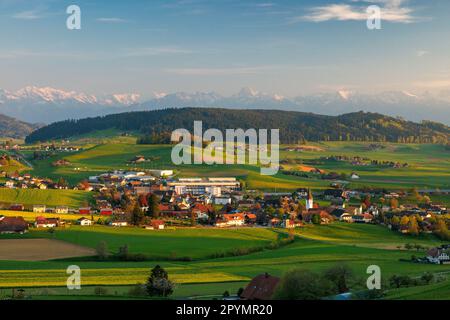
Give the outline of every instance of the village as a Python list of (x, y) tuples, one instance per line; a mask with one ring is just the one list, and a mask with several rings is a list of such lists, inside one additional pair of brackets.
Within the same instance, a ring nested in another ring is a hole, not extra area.
[[(87, 227), (97, 224), (113, 227), (139, 227), (151, 230), (161, 230), (167, 227), (210, 228), (233, 228), (246, 227), (300, 229), (307, 225), (324, 225), (338, 222), (350, 223), (378, 224), (402, 234), (418, 235), (422, 233), (434, 233), (439, 237), (448, 215), (448, 208), (438, 203), (433, 203), (427, 195), (422, 195), (416, 190), (402, 193), (390, 192), (383, 190), (347, 190), (337, 187), (321, 190), (301, 188), (292, 193), (266, 193), (254, 190), (245, 190), (237, 178), (227, 177), (175, 178), (173, 170), (147, 170), (143, 171), (112, 171), (89, 177), (75, 186), (71, 186), (62, 179), (56, 182), (46, 179), (40, 179), (27, 174), (12, 173), (4, 184), (3, 188), (75, 189), (94, 193), (93, 201), (82, 207), (57, 206), (53, 207), (38, 203), (26, 206), (19, 203), (14, 203), (2, 209), (17, 212), (15, 217), (5, 217), (0, 215), (0, 233), (25, 233), (30, 228), (58, 228), (75, 223), (80, 226)], [(431, 255), (429, 261), (449, 263), (448, 255), (441, 255), (441, 249), (437, 248), (438, 252)], [(28, 224), (19, 212), (31, 212), (36, 214), (34, 223)], [(75, 219), (67, 220), (59, 216), (73, 215)], [(419, 200), (407, 202), (411, 198)]]

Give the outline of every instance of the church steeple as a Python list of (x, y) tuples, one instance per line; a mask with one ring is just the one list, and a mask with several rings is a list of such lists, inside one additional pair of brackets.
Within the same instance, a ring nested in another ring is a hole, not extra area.
[(306, 201), (306, 209), (309, 210), (314, 208), (314, 204), (313, 197), (311, 190), (312, 189), (308, 189), (308, 195)]

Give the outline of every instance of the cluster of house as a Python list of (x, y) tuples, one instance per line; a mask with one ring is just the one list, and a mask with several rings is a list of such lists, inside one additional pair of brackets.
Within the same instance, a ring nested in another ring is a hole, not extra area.
[(7, 175), (7, 179), (3, 185), (3, 187), (14, 189), (68, 189), (68, 185), (62, 185), (57, 182), (55, 182), (50, 179), (45, 179), (34, 177), (28, 173), (22, 174), (15, 172)]
[(42, 145), (40, 146), (40, 150), (49, 151), (68, 152), (76, 152), (82, 150), (82, 149), (77, 147), (60, 145), (61, 146), (56, 146), (52, 144), (50, 145)]
[(134, 171), (129, 171), (115, 170), (117, 171), (108, 172), (95, 176), (90, 176), (88, 180), (93, 187), (97, 189), (107, 188), (113, 186), (117, 187), (124, 186), (131, 184), (133, 186), (149, 186), (154, 184), (161, 183), (164, 179), (173, 175), (174, 174), (173, 170), (156, 170)]

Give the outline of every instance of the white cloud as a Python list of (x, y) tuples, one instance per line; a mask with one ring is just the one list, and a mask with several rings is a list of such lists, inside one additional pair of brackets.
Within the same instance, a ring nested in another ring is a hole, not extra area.
[(249, 75), (258, 74), (273, 68), (272, 66), (261, 66), (257, 67), (241, 67), (219, 68), (178, 68), (166, 69), (165, 72), (180, 75), (206, 76), (217, 76), (240, 75)]
[(365, 21), (369, 17), (366, 11), (369, 4), (372, 5), (379, 5), (381, 10), (381, 20), (386, 21), (400, 23), (411, 23), (419, 20), (412, 14), (416, 11), (412, 8), (403, 6), (406, 2), (403, 0), (352, 0), (352, 4), (332, 4), (310, 8), (308, 14), (293, 18), (289, 21), (293, 23), (302, 21), (321, 22), (334, 20), (337, 21)]
[(128, 49), (125, 53), (121, 54), (121, 56), (130, 57), (137, 57), (165, 55), (188, 54), (190, 54), (195, 53), (191, 50), (177, 47), (147, 47), (145, 48)]
[(27, 20), (34, 20), (42, 18), (43, 16), (36, 11), (31, 10), (29, 11), (25, 11), (17, 13), (12, 16), (14, 19)]
[(430, 52), (425, 50), (420, 50), (416, 52), (416, 56), (420, 58), (425, 56), (426, 55), (430, 54)]
[(127, 21), (121, 18), (113, 17), (100, 17), (102, 18), (98, 18), (95, 20), (99, 22), (110, 23), (122, 23)]

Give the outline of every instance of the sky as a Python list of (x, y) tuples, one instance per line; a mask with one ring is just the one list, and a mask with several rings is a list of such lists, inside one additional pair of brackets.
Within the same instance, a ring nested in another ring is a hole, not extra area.
[[(450, 90), (450, 1), (446, 0), (245, 0), (151, 0), (147, 1), (91, 0), (78, 1), (34, 0), (0, 0), (0, 89), (15, 90), (28, 85), (47, 86), (96, 94), (133, 92), (148, 96), (156, 92), (176, 92), (215, 91), (225, 95), (235, 93), (243, 87), (251, 87), (264, 92), (281, 94), (288, 97), (326, 91), (351, 90), (368, 93), (395, 90), (415, 92)], [(381, 9), (381, 30), (367, 29), (366, 7), (377, 4)], [(81, 30), (67, 30), (67, 7), (74, 4), (81, 8)]]

